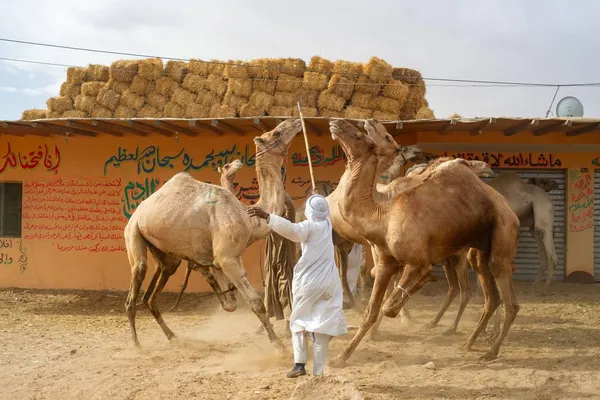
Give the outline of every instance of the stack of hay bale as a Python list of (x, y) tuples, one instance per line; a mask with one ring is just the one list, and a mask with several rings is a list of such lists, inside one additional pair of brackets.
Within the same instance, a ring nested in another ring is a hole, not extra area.
[(285, 117), (298, 116), (297, 101), (301, 101), (304, 116), (340, 117), (361, 119), (372, 118), (385, 121), (435, 118), (425, 99), (425, 85), (419, 71), (402, 68), (395, 68), (380, 58), (373, 57), (365, 64), (339, 60), (334, 62), (315, 56), (308, 65), (301, 59), (259, 59), (248, 62), (238, 61), (168, 61), (165, 66), (160, 58), (115, 61), (111, 66), (91, 65), (86, 68), (74, 67), (67, 69), (67, 80), (61, 87), (60, 95), (47, 100), (47, 110), (26, 110), (22, 119), (69, 118), (210, 118), (274, 116)]

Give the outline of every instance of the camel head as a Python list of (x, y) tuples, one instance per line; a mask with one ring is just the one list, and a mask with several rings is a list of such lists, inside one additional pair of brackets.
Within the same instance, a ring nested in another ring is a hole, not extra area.
[(301, 121), (298, 119), (287, 119), (281, 123), (274, 129), (254, 138), (254, 142), (256, 146), (256, 156), (257, 158), (264, 154), (268, 154), (276, 156), (283, 157), (287, 154), (288, 148), (292, 140), (302, 129)]
[(555, 180), (544, 178), (530, 178), (529, 183), (533, 185), (537, 186), (543, 189), (544, 191), (549, 192), (558, 188), (558, 184)]
[(478, 177), (489, 178), (493, 177), (494, 173), (490, 166), (486, 163), (482, 161), (471, 160), (469, 163), (470, 164), (473, 171)]
[(242, 162), (238, 159), (226, 164), (222, 167), (218, 167), (218, 172), (227, 178), (229, 178), (233, 179), (235, 175), (243, 166)]
[[(340, 142), (340, 144), (347, 156), (349, 161), (377, 151), (378, 148), (373, 140), (367, 135), (363, 133), (356, 127), (347, 121), (342, 119), (330, 120), (330, 130), (332, 138)], [(399, 154), (399, 146), (397, 146), (396, 154)]]

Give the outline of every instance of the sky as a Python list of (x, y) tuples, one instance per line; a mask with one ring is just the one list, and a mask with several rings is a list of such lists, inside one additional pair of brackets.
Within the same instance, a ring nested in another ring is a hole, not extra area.
[[(297, 57), (308, 61), (314, 55), (336, 60), (367, 62), (371, 56), (381, 57), (394, 66), (418, 69), (425, 78), (440, 78), (527, 82), (559, 84), (600, 82), (600, 25), (596, 22), (600, 11), (600, 2), (592, 0), (565, 1), (545, 0), (481, 0), (361, 1), (340, 0), (289, 2), (266, 0), (175, 1), (59, 0), (20, 0), (3, 2), (0, 38), (13, 39), (167, 57), (229, 60), (246, 60), (269, 57)], [(544, 117), (557, 87), (473, 87), (469, 84), (427, 81), (427, 98), (437, 118), (445, 118), (457, 113), (464, 117)], [(0, 61), (0, 120), (19, 119), (23, 110), (30, 108), (44, 108), (48, 97), (55, 96), (66, 77), (66, 68), (59, 67)], [(107, 64), (126, 57), (0, 42), (0, 57), (85, 66), (90, 63)], [(566, 96), (574, 96), (582, 100), (585, 117), (600, 117), (600, 87), (560, 88), (550, 116), (554, 116), (556, 101)]]

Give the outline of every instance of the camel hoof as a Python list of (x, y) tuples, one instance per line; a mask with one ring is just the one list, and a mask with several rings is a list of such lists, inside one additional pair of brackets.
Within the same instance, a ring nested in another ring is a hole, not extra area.
[(457, 332), (455, 328), (451, 328), (446, 330), (441, 333), (442, 336), (451, 336), (456, 335)]
[(489, 345), (490, 344), (494, 343), (497, 339), (499, 335), (500, 334), (493, 333), (489, 335), (488, 335), (486, 339), (486, 341)]
[(472, 344), (468, 342), (466, 342), (458, 348), (460, 349), (458, 350), (462, 350), (466, 352), (470, 352), (472, 349)]
[(422, 328), (427, 329), (432, 329), (436, 328), (438, 324), (433, 322), (431, 322), (427, 324)]
[(488, 352), (480, 357), (479, 358), (480, 361), (491, 361), (496, 359), (497, 358), (497, 354), (496, 354), (491, 351)]
[(342, 356), (338, 356), (333, 359), (328, 363), (330, 367), (335, 368), (343, 368), (346, 366), (346, 362), (340, 357)]

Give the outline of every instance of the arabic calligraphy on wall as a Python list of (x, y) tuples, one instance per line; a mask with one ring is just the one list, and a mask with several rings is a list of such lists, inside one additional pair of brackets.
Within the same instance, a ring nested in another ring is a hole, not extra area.
[(15, 153), (10, 142), (7, 142), (7, 151), (0, 158), (0, 174), (4, 172), (8, 169), (19, 168), (25, 170), (36, 170), (40, 165), (43, 167), (49, 172), (57, 173), (60, 162), (60, 153), (58, 147), (54, 144), (54, 150), (49, 149), (47, 144), (37, 146), (37, 149), (29, 151), (19, 151)]
[(123, 188), (123, 196), (121, 199), (123, 215), (128, 219), (132, 217), (131, 216), (140, 203), (152, 194), (160, 187), (161, 183), (160, 179), (158, 177), (152, 178), (147, 178), (141, 182), (135, 182), (131, 181)]
[[(310, 148), (310, 156), (313, 167), (321, 167), (333, 166), (338, 162), (346, 159), (346, 156), (340, 145), (335, 145), (331, 147), (330, 156), (326, 157), (324, 150), (321, 146), (315, 145)], [(296, 152), (292, 154), (292, 166), (308, 166), (308, 156), (303, 156), (303, 152)]]
[(208, 153), (196, 159), (183, 148), (177, 153), (168, 155), (162, 154), (159, 146), (152, 145), (140, 150), (139, 145), (133, 152), (129, 152), (126, 148), (118, 147), (117, 154), (110, 157), (104, 164), (104, 175), (106, 176), (110, 167), (114, 168), (118, 168), (127, 163), (135, 164), (138, 175), (145, 173), (153, 173), (160, 169), (168, 169), (176, 172), (185, 171), (198, 171), (208, 168), (217, 169), (237, 158), (246, 166), (251, 167), (255, 166), (255, 150), (250, 148), (249, 144), (245, 145), (244, 151), (236, 144), (229, 148), (218, 152), (214, 148)]
[(249, 186), (243, 186), (236, 182), (233, 184), (234, 188), (234, 194), (238, 199), (246, 204), (254, 205), (260, 198), (260, 192), (258, 183), (257, 178), (253, 178), (251, 181)]
[[(22, 275), (28, 268), (27, 250), (24, 245), (22, 240), (4, 239), (0, 239), (0, 265), (9, 266), (14, 265), (16, 258), (16, 263), (19, 267), (19, 271)], [(18, 250), (18, 255), (13, 253)]]
[(520, 167), (543, 168), (560, 168), (562, 164), (561, 160), (550, 152), (546, 155), (542, 153), (521, 153), (509, 155), (498, 152), (484, 152), (480, 153), (460, 152), (449, 154), (445, 151), (442, 156), (446, 157), (461, 158), (468, 160), (475, 160), (485, 162), (492, 167)]
[(586, 172), (582, 172), (577, 169), (569, 169), (569, 195), (568, 220), (570, 232), (580, 232), (593, 228), (594, 208), (594, 192), (592, 182), (592, 178), (590, 174)]

